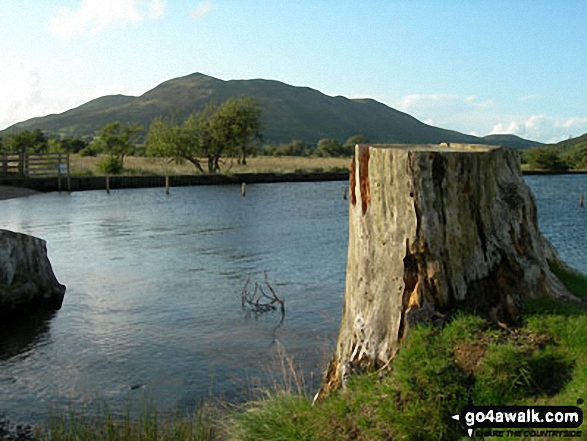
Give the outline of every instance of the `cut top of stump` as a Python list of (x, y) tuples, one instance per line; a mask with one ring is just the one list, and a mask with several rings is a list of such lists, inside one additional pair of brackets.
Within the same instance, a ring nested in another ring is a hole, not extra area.
[(367, 144), (357, 145), (358, 147), (363, 148), (369, 147), (379, 149), (390, 149), (409, 152), (409, 151), (420, 152), (444, 152), (467, 153), (479, 153), (492, 151), (503, 148), (501, 146), (491, 145), (472, 144), (452, 143), (442, 143), (438, 144)]

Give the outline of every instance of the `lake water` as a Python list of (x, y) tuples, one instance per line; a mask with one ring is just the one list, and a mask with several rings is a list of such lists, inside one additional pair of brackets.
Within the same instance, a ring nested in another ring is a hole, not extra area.
[[(343, 182), (313, 183), (248, 185), (246, 198), (240, 197), (240, 187), (228, 186), (172, 188), (168, 197), (162, 188), (106, 192), (53, 193), (0, 202), (0, 227), (31, 234), (47, 240), (48, 253), (58, 280), (68, 287), (62, 309), (54, 314), (38, 316), (0, 336), (0, 409), (16, 420), (33, 422), (44, 421), (52, 407), (64, 409), (72, 403), (89, 403), (104, 399), (114, 410), (124, 408), (128, 399), (148, 392), (160, 410), (192, 407), (200, 400), (212, 394), (238, 400), (246, 395), (255, 378), (266, 378), (268, 370), (275, 372), (283, 350), (318, 384), (321, 371), (333, 350), (341, 315), (344, 290), (348, 226), (348, 202), (342, 198)], [(578, 209), (579, 193), (587, 190), (587, 175), (575, 176), (531, 176), (526, 179), (537, 198), (541, 228), (569, 263), (587, 273), (587, 211)], [(286, 314), (282, 324), (279, 312), (254, 318), (241, 309), (241, 293), (247, 279), (262, 282), (264, 270), (277, 293), (286, 299)]]

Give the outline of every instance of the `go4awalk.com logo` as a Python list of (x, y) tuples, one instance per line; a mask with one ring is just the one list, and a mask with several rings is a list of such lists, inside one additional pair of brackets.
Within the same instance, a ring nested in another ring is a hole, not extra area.
[[(475, 436), (526, 437), (556, 437), (569, 438), (582, 436), (582, 431), (577, 429), (583, 424), (583, 412), (578, 406), (480, 406), (468, 405), (459, 413), (451, 417), (465, 425), (469, 437)], [(577, 404), (582, 404), (582, 400), (578, 400)]]

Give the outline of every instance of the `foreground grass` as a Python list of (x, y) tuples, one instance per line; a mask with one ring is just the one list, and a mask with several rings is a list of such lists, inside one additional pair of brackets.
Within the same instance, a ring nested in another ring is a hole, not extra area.
[[(289, 157), (259, 156), (247, 159), (247, 165), (239, 165), (235, 159), (230, 158), (225, 160), (221, 167), (221, 173), (283, 173), (341, 171), (348, 170), (349, 162), (348, 158)], [(160, 158), (137, 157), (132, 156), (125, 158), (125, 170), (124, 174), (133, 175), (189, 175), (197, 172), (194, 166), (190, 163), (177, 164)], [(74, 153), (70, 159), (72, 176), (82, 176), (101, 175), (97, 170), (97, 165), (103, 155), (95, 157), (83, 157)]]
[(161, 415), (149, 400), (140, 401), (140, 410), (135, 413), (128, 412), (123, 415), (118, 415), (111, 412), (106, 408), (97, 410), (87, 413), (83, 411), (71, 409), (67, 414), (60, 413), (52, 416), (47, 427), (38, 428), (37, 436), (39, 440), (54, 441), (84, 441), (115, 440), (128, 441), (141, 440), (150, 441), (167, 440), (190, 441), (206, 441), (218, 439), (220, 432), (220, 417), (216, 415), (217, 410), (212, 407), (204, 405), (191, 414)]
[[(231, 410), (216, 411), (205, 406), (191, 416), (163, 417), (147, 407), (138, 419), (113, 417), (107, 413), (95, 420), (75, 415), (62, 416), (53, 420), (42, 439), (53, 440), (254, 440), (453, 440), (464, 439), (465, 428), (449, 417), (461, 410), (471, 398), (476, 405), (575, 405), (580, 397), (587, 400), (587, 304), (557, 301), (549, 298), (541, 298), (526, 302), (522, 326), (515, 329), (504, 329), (477, 316), (459, 312), (443, 327), (421, 327), (411, 331), (405, 345), (385, 374), (364, 374), (351, 377), (347, 390), (338, 390), (325, 400), (313, 406), (303, 381), (291, 363), (283, 365), (281, 386), (276, 384), (263, 397)], [(573, 293), (583, 297), (587, 296), (587, 277), (561, 268), (552, 268)], [(587, 429), (583, 427), (583, 439), (587, 439)]]

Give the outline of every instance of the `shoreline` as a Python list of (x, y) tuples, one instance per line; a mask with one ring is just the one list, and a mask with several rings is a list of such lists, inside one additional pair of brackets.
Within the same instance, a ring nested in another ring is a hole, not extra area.
[(165, 187), (167, 178), (171, 187), (206, 185), (233, 185), (267, 183), (304, 182), (348, 181), (349, 175), (348, 171), (342, 172), (316, 172), (294, 173), (253, 173), (231, 174), (175, 175), (164, 176), (160, 175), (144, 176), (96, 176), (63, 178), (59, 179), (55, 177), (45, 178), (0, 178), (0, 200), (4, 194), (4, 199), (10, 198), (11, 192), (16, 197), (23, 196), (40, 192), (98, 190), (117, 189)]
[(32, 189), (23, 187), (16, 186), (4, 185), (0, 180), (0, 201), (10, 199), (24, 197), (40, 193), (36, 190)]
[[(192, 175), (169, 175), (169, 187), (208, 185), (234, 185), (267, 183), (302, 182), (348, 181), (349, 177), (348, 171), (340, 172), (271, 173), (212, 174)], [(70, 186), (68, 190), (67, 178), (63, 177), (60, 181), (57, 177), (45, 178), (23, 178), (19, 177), (11, 178), (0, 177), (0, 201), (10, 199), (29, 196), (45, 192), (64, 191), (107, 190), (107, 176), (75, 176), (70, 178)], [(108, 185), (110, 189), (152, 188), (166, 186), (166, 176), (160, 175), (144, 175), (139, 176), (127, 175), (115, 175), (108, 178)], [(587, 170), (554, 171), (550, 170), (522, 170), (522, 175), (574, 175), (587, 174)]]

